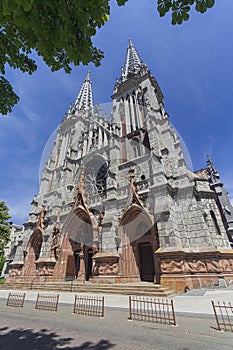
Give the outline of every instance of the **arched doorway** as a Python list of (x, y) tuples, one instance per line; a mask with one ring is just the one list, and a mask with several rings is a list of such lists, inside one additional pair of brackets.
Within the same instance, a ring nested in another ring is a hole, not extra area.
[(26, 251), (24, 251), (24, 267), (23, 274), (27, 276), (34, 276), (36, 273), (36, 262), (39, 258), (43, 239), (42, 238), (42, 233), (38, 228), (31, 236), (28, 243)]
[(80, 281), (90, 280), (89, 279), (92, 275), (92, 267), (93, 245), (93, 225), (92, 221), (91, 216), (88, 211), (84, 210), (85, 209), (80, 206), (70, 213), (68, 218), (63, 227), (63, 231), (65, 232), (70, 245), (70, 250), (67, 256), (65, 279), (76, 279)]
[(153, 221), (153, 219), (145, 209), (133, 203), (125, 213), (121, 221), (121, 225), (120, 229), (121, 233), (121, 273), (133, 281), (159, 282), (159, 265), (154, 252), (158, 249), (159, 245), (157, 229), (156, 225)]

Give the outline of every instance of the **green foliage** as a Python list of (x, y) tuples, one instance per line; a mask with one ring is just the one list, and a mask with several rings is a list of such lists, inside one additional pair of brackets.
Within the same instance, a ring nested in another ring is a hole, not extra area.
[(2, 270), (4, 266), (5, 261), (6, 259), (4, 255), (1, 255), (0, 258), (0, 273), (1, 275)]
[[(4, 115), (10, 112), (19, 99), (8, 81), (3, 77), (6, 65), (31, 74), (38, 68), (35, 63), (29, 56), (34, 50), (54, 72), (61, 69), (70, 74), (72, 64), (76, 66), (81, 63), (85, 65), (92, 62), (98, 67), (103, 56), (102, 51), (93, 46), (92, 38), (96, 33), (96, 29), (102, 27), (108, 20), (110, 16), (110, 0), (15, 0), (0, 0), (0, 75), (0, 94), (1, 98), (0, 105), (0, 113)], [(209, 8), (214, 6), (215, 0), (157, 0), (159, 15), (163, 16), (170, 11), (172, 12), (172, 24), (179, 24), (189, 19), (189, 14), (191, 7), (195, 5), (195, 9), (199, 12), (203, 13)], [(123, 5), (129, 0), (116, 0), (119, 6)]]
[(19, 101), (19, 97), (15, 94), (10, 83), (2, 76), (0, 76), (0, 97), (1, 95), (0, 104), (0, 110), (2, 114), (6, 115), (7, 113), (12, 111), (12, 109), (17, 102)]
[(9, 216), (9, 210), (4, 201), (1, 201), (0, 204), (0, 255), (3, 251), (5, 243), (9, 242), (10, 240), (10, 228), (9, 228), (7, 220), (8, 220), (12, 217)]
[(177, 24), (181, 24), (189, 19), (189, 13), (191, 9), (191, 6), (195, 7), (196, 11), (202, 13), (206, 12), (209, 8), (213, 7), (215, 3), (215, 0), (157, 0), (158, 4), (157, 9), (161, 17), (162, 17), (170, 11), (172, 12), (172, 23), (173, 25)]
[[(35, 63), (29, 56), (34, 49), (40, 57), (41, 56), (46, 64), (54, 71), (64, 68), (65, 72), (70, 73), (72, 64), (77, 65), (81, 63), (85, 65), (92, 61), (97, 67), (103, 57), (103, 52), (92, 45), (91, 39), (96, 33), (96, 28), (99, 28), (105, 24), (109, 18), (110, 14), (109, 0), (100, 0), (96, 1), (90, 0), (49, 0), (0, 0), (0, 74), (5, 75), (5, 67), (7, 64), (11, 67), (32, 74), (37, 68)], [(9, 82), (1, 76), (1, 96), (0, 113), (7, 114), (18, 100), (18, 98), (11, 87)], [(125, 1), (119, 1), (122, 5)]]

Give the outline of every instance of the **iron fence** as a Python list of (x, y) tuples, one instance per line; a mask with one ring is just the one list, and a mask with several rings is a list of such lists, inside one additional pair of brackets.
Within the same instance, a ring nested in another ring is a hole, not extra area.
[(176, 321), (174, 307), (173, 300), (155, 299), (156, 298), (129, 296), (129, 314), (130, 312), (129, 320), (134, 320), (150, 322), (161, 323), (167, 324), (176, 325)]
[(215, 317), (217, 325), (219, 331), (229, 331), (233, 332), (233, 307), (230, 302), (227, 305), (226, 302), (222, 302), (222, 305), (219, 301), (215, 303), (213, 300), (211, 301), (213, 308)]
[(8, 297), (7, 301), (6, 306), (21, 307), (23, 307), (25, 299), (26, 293), (20, 293), (22, 292), (14, 293), (10, 292), (8, 296)]
[(47, 310), (52, 311), (57, 311), (58, 307), (59, 298), (59, 294), (52, 295), (50, 294), (42, 294), (38, 293), (36, 302), (35, 309)]
[(92, 296), (81, 296), (75, 295), (74, 307), (73, 312), (74, 313), (91, 316), (100, 317), (104, 317), (104, 297)]

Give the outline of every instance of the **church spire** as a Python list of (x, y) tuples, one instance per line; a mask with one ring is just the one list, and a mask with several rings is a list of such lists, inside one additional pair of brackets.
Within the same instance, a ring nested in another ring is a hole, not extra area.
[(76, 110), (87, 110), (93, 107), (93, 102), (92, 87), (92, 83), (90, 79), (90, 73), (88, 70), (86, 78), (83, 83), (79, 93), (75, 102), (75, 106)]
[(122, 70), (122, 79), (123, 77), (127, 78), (128, 76), (128, 75), (137, 73), (143, 64), (143, 63), (131, 39), (129, 39), (129, 42), (126, 55), (126, 59), (124, 68)]

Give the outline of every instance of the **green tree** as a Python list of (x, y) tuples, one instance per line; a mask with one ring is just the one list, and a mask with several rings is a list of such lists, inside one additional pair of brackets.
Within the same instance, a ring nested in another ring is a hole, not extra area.
[(9, 228), (7, 220), (8, 220), (12, 217), (9, 216), (9, 210), (4, 201), (1, 201), (0, 204), (0, 254), (1, 256), (4, 249), (4, 245), (8, 242), (10, 241), (10, 228)]
[(196, 7), (195, 8), (196, 11), (202, 13), (206, 12), (209, 8), (213, 7), (215, 3), (215, 0), (157, 0), (158, 5), (157, 8), (159, 13), (161, 17), (171, 11), (172, 15), (172, 24), (182, 24), (184, 20), (185, 21), (189, 20), (189, 13), (192, 7)]
[[(0, 258), (0, 273), (1, 275), (5, 262), (6, 259), (4, 255), (1, 255)], [(0, 285), (1, 283), (1, 278), (0, 280)]]
[[(110, 0), (15, 0), (0, 0), (0, 113), (4, 115), (12, 111), (13, 106), (20, 100), (14, 91), (9, 81), (4, 77), (7, 65), (13, 68), (32, 74), (37, 68), (35, 61), (30, 56), (33, 51), (43, 58), (44, 62), (54, 71), (64, 68), (65, 72), (70, 73), (72, 64), (76, 66), (82, 63), (85, 65), (92, 61), (97, 67), (103, 57), (103, 52), (92, 45), (92, 37), (96, 34), (96, 30), (104, 25), (110, 17)], [(204, 12), (210, 7), (214, 6), (214, 0), (157, 0), (159, 15), (164, 16), (167, 12), (172, 11), (172, 24), (181, 23), (188, 20), (191, 7), (195, 5), (195, 9), (200, 12)], [(116, 0), (119, 5), (123, 5), (129, 0)]]

